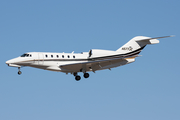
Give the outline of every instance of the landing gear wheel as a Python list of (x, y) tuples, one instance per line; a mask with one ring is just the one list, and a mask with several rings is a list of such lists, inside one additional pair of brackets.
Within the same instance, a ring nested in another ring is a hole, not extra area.
[(76, 81), (78, 81), (82, 78), (78, 75), (76, 76), (75, 77)]
[(89, 73), (84, 73), (84, 78), (88, 78), (89, 77)]
[(18, 67), (18, 75), (21, 75), (23, 73), (20, 71), (20, 67)]
[(20, 71), (18, 71), (18, 75), (21, 75), (23, 73)]

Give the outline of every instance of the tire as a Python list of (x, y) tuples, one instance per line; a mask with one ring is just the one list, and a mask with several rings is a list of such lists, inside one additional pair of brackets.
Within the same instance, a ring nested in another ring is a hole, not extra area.
[(23, 73), (20, 71), (18, 71), (18, 75), (21, 75)]
[(84, 78), (88, 78), (89, 77), (89, 73), (84, 73)]
[(78, 81), (82, 78), (81, 77), (77, 75), (78, 76), (75, 76), (76, 81)]

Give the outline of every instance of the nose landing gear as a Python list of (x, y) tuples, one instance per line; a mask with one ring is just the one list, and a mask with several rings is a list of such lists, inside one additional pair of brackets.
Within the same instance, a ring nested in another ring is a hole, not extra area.
[(18, 67), (18, 75), (21, 75), (23, 73), (20, 71), (20, 67)]

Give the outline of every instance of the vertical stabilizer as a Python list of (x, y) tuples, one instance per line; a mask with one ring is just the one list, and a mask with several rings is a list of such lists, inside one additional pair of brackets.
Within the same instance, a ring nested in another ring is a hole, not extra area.
[(121, 53), (124, 54), (132, 52), (137, 51), (140, 53), (140, 52), (146, 45), (151, 44), (155, 44), (159, 43), (159, 40), (156, 40), (161, 38), (174, 37), (172, 36), (168, 36), (160, 37), (152, 38), (144, 36), (137, 36), (133, 38), (128, 42), (117, 50), (116, 51)]
[[(122, 54), (127, 53), (138, 50), (139, 49), (144, 48), (148, 43), (149, 45), (149, 41), (142, 41), (140, 43), (140, 40), (147, 40), (148, 39), (149, 40), (151, 38), (149, 37), (141, 36), (137, 36), (133, 38), (128, 42), (117, 50), (117, 52), (121, 52)], [(156, 43), (159, 43), (158, 39), (157, 41), (156, 39)]]

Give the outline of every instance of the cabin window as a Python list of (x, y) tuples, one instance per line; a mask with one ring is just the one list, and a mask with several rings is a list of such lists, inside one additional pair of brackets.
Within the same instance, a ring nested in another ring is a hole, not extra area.
[(32, 57), (31, 53), (30, 56), (31, 57)]
[(57, 55), (57, 58), (59, 58), (59, 55)]
[(51, 58), (53, 58), (53, 55), (51, 55)]
[(45, 55), (47, 59), (48, 56), (49, 55)]
[(69, 54), (68, 57), (69, 58), (70, 58)]
[(62, 58), (64, 58), (64, 55), (62, 55)]
[(75, 56), (72, 57), (75, 58)]

